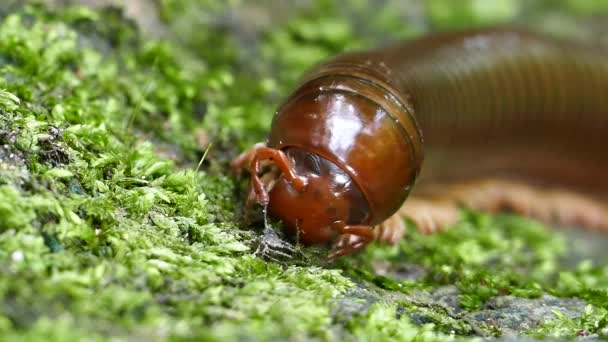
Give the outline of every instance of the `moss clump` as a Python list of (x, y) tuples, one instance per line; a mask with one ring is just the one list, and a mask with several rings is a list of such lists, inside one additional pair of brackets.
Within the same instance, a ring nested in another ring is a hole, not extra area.
[[(537, 336), (606, 335), (608, 267), (587, 260), (570, 269), (561, 262), (571, 250), (563, 236), (533, 222), (514, 217), (465, 213), (459, 226), (444, 234), (423, 237), (412, 230), (405, 241), (396, 247), (373, 246), (357, 256), (327, 266), (312, 249), (299, 249), (291, 259), (273, 262), (255, 253), (261, 234), (257, 224), (248, 228), (239, 218), (242, 182), (228, 175), (226, 162), (239, 150), (264, 137), (276, 105), (306, 68), (326, 57), (344, 50), (377, 45), (389, 40), (422, 34), (431, 26), (445, 29), (510, 19), (527, 6), (537, 9), (526, 14), (531, 18), (542, 17), (543, 2), (499, 1), (494, 6), (471, 0), (459, 5), (446, 1), (412, 2), (412, 9), (403, 9), (397, 1), (386, 1), (372, 11), (367, 1), (354, 1), (347, 7), (332, 1), (317, 0), (276, 21), (255, 20), (265, 7), (254, 2), (237, 6), (210, 1), (166, 0), (159, 2), (159, 15), (164, 21), (166, 35), (161, 39), (145, 38), (117, 9), (55, 8), (11, 2), (0, 4), (0, 268), (0, 333), (8, 340), (202, 339), (441, 340), (499, 334), (514, 324), (477, 320), (538, 303), (548, 303), (555, 309), (545, 322), (519, 320), (515, 332)], [(568, 0), (553, 9), (588, 13), (589, 1), (582, 8)], [(210, 141), (214, 143), (202, 164), (197, 166)]]
[(252, 234), (235, 227), (234, 183), (218, 173), (196, 172), (185, 159), (202, 153), (195, 143), (193, 126), (199, 103), (214, 104), (202, 98), (205, 89), (212, 88), (217, 76), (211, 71), (182, 70), (168, 43), (141, 39), (132, 26), (115, 11), (93, 12), (83, 8), (51, 11), (38, 7), (24, 7), (6, 15), (0, 26), (0, 102), (2, 153), (0, 184), (0, 268), (4, 276), (0, 281), (2, 303), (0, 327), (5, 337), (76, 339), (87, 337), (161, 338), (172, 336), (222, 337), (324, 335), (331, 320), (326, 302), (352, 284), (335, 271), (311, 268), (286, 267), (261, 260), (251, 255)]

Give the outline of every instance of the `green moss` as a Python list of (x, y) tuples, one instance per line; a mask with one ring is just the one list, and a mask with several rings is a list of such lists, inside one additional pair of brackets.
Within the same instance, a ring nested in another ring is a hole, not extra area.
[(600, 308), (589, 305), (585, 309), (584, 314), (579, 317), (574, 318), (564, 315), (558, 311), (554, 311), (554, 315), (557, 316), (557, 320), (548, 322), (530, 332), (531, 336), (539, 338), (547, 337), (566, 338), (573, 338), (594, 335), (604, 339), (608, 337), (608, 311), (604, 308)]
[[(283, 339), (352, 340), (448, 340), (495, 334), (503, 328), (478, 324), (475, 317), (485, 314), (491, 301), (500, 298), (549, 298), (582, 298), (587, 308), (580, 316), (557, 313), (542, 326), (517, 330), (535, 336), (573, 336), (582, 331), (605, 336), (608, 268), (585, 261), (572, 270), (561, 263), (570, 250), (563, 237), (534, 222), (515, 217), (464, 213), (459, 225), (445, 234), (423, 236), (410, 229), (407, 240), (395, 247), (372, 246), (358, 255), (328, 266), (322, 257), (325, 250), (295, 246), (293, 256), (275, 261), (264, 257), (257, 246), (278, 237), (262, 235), (259, 223), (248, 224), (240, 217), (243, 181), (229, 175), (227, 162), (240, 150), (265, 137), (273, 111), (307, 67), (343, 50), (367, 47), (425, 32), (429, 24), (444, 29), (503, 21), (516, 16), (523, 4), (514, 0), (493, 3), (430, 1), (403, 11), (399, 1), (386, 1), (372, 9), (367, 1), (353, 0), (348, 7), (334, 1), (315, 0), (279, 21), (252, 27), (245, 19), (261, 10), (260, 4), (235, 4), (210, 1), (165, 0), (157, 2), (167, 33), (161, 40), (143, 36), (117, 9), (55, 8), (11, 2), (0, 5), (0, 270), (0, 331), (5, 339), (48, 340), (160, 339), (265, 340)], [(558, 7), (587, 14), (590, 2), (580, 11), (567, 0)], [(198, 163), (211, 141), (213, 145), (199, 168)]]
[[(237, 230), (234, 224), (234, 183), (224, 176), (175, 167), (201, 151), (195, 144), (192, 124), (203, 85), (211, 83), (215, 76), (182, 70), (167, 43), (141, 40), (115, 12), (93, 12), (71, 9), (64, 12), (51, 12), (30, 6), (7, 16), (0, 27), (0, 52), (4, 61), (0, 70), (3, 143), (8, 145), (2, 165), (0, 240), (0, 267), (6, 276), (1, 281), (3, 329), (24, 337), (54, 336), (73, 339), (83, 335), (152, 336), (222, 336), (226, 334), (250, 336), (266, 330), (268, 335), (285, 336), (290, 328), (297, 334), (311, 333), (322, 334), (330, 319), (326, 301), (351, 284), (332, 270), (285, 268), (250, 257), (251, 233)], [(151, 137), (180, 152), (169, 159), (150, 141)], [(295, 304), (301, 314), (289, 314)]]
[(350, 322), (350, 327), (352, 335), (348, 335), (347, 340), (360, 341), (358, 340), (375, 341), (440, 341), (453, 340), (453, 336), (438, 334), (434, 331), (434, 324), (430, 323), (420, 326), (415, 326), (404, 318), (396, 318), (396, 311), (394, 305), (377, 304), (370, 308), (366, 315), (362, 315)]
[(477, 26), (500, 23), (504, 23), (515, 18), (521, 8), (523, 1), (506, 0), (497, 0), (492, 2), (480, 0), (448, 1), (443, 0), (428, 0), (427, 7), (431, 22), (438, 28), (443, 29), (452, 29), (460, 27)]

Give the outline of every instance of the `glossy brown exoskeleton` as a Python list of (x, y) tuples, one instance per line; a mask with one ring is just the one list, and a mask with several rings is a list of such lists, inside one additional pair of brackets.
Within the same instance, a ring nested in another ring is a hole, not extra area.
[[(377, 50), (343, 55), (322, 64), (310, 73), (275, 114), (266, 146), (259, 145), (235, 160), (234, 165), (241, 168), (250, 163), (252, 198), (269, 206), (270, 215), (283, 221), (301, 242), (308, 244), (334, 242), (331, 258), (348, 254), (372, 241), (376, 235), (373, 228), (397, 213), (417, 180), (423, 158), (423, 145), (430, 160), (422, 179), (449, 181), (487, 177), (527, 180), (532, 179), (604, 195), (608, 194), (608, 177), (603, 176), (608, 167), (606, 137), (608, 133), (608, 54), (602, 51), (518, 31), (497, 29), (439, 34)], [(503, 195), (496, 195), (513, 184), (503, 182), (486, 188), (497, 210), (509, 206), (517, 209), (525, 191), (506, 190)], [(280, 175), (268, 181), (260, 179), (261, 163), (270, 159), (280, 171)], [(468, 196), (454, 195), (460, 203), (486, 209), (493, 206), (473, 201), (470, 190)], [(563, 196), (546, 197), (557, 202), (551, 209), (576, 202)], [(552, 210), (534, 215), (552, 220)], [(401, 234), (389, 234), (385, 241), (396, 242)], [(531, 203), (520, 206), (534, 214), (535, 205)], [(605, 224), (608, 220), (600, 211), (598, 222)], [(566, 223), (578, 221), (557, 218)]]

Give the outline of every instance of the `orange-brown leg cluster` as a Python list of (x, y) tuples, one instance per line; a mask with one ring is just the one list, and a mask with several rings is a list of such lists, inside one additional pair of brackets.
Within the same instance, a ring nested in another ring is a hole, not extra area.
[[(254, 146), (247, 150), (242, 153), (231, 161), (231, 166), (234, 171), (249, 170), (252, 161), (255, 155), (257, 150), (267, 146), (263, 143), (256, 143)], [(259, 178), (266, 188), (270, 188), (276, 179), (278, 175), (277, 174), (278, 170), (274, 172), (269, 172), (264, 174)], [(248, 192), (246, 203), (246, 207), (250, 207), (256, 204), (256, 195), (254, 189), (250, 185)], [(266, 160), (265, 163), (262, 167), (271, 167), (271, 162)]]
[(404, 231), (403, 219), (407, 218), (413, 221), (420, 231), (427, 234), (447, 229), (459, 219), (458, 210), (461, 207), (489, 212), (512, 212), (540, 220), (546, 223), (568, 226), (583, 226), (587, 228), (608, 230), (608, 210), (604, 204), (576, 193), (563, 190), (547, 190), (516, 182), (494, 179), (489, 179), (472, 182), (446, 185), (442, 186), (436, 185), (420, 195), (415, 195), (408, 199), (397, 213), (380, 225), (376, 233), (376, 240), (387, 243), (395, 244), (403, 237)]
[(350, 226), (345, 224), (344, 221), (339, 221), (334, 223), (334, 229), (340, 233), (333, 245), (328, 257), (331, 261), (339, 257), (350, 254), (358, 250), (362, 249), (374, 240), (374, 231), (371, 226), (359, 225)]
[[(277, 180), (281, 172), (294, 183), (294, 186), (301, 188), (306, 185), (305, 181), (300, 179), (294, 174), (289, 163), (282, 151), (268, 148), (262, 143), (258, 143), (248, 150), (236, 157), (231, 164), (232, 168), (236, 170), (248, 169), (250, 173), (252, 185), (248, 193), (247, 206), (266, 201), (268, 201), (265, 189), (272, 188), (273, 183)], [(369, 226), (353, 226), (347, 225), (342, 221), (336, 221), (333, 227), (339, 235), (336, 239), (329, 254), (329, 259), (334, 259), (354, 252), (361, 249), (374, 240), (374, 230)], [(270, 170), (258, 176), (264, 167), (269, 167)]]
[[(581, 226), (592, 229), (608, 230), (608, 210), (605, 204), (576, 193), (564, 190), (550, 190), (534, 187), (527, 184), (499, 179), (486, 179), (474, 181), (446, 184), (425, 185), (409, 198), (397, 212), (373, 230), (366, 226), (351, 226), (339, 225), (336, 230), (341, 234), (337, 239), (330, 253), (330, 259), (351, 253), (364, 247), (373, 240), (385, 243), (396, 244), (401, 240), (405, 232), (404, 218), (411, 220), (422, 233), (429, 234), (445, 230), (459, 219), (459, 207), (490, 212), (511, 212), (537, 219), (547, 223), (569, 226)], [(263, 189), (271, 188), (281, 171), (289, 177), (291, 170), (280, 151), (269, 149), (263, 144), (259, 143), (233, 160), (232, 165), (233, 169), (249, 169), (254, 179), (247, 200), (247, 206), (268, 199), (263, 196)], [(264, 166), (271, 169), (258, 177), (257, 175)]]
[(262, 143), (258, 143), (251, 149), (243, 153), (233, 160), (232, 167), (236, 169), (245, 168), (248, 162), (250, 174), (251, 186), (253, 193), (250, 191), (248, 199), (252, 197), (259, 203), (267, 204), (269, 200), (267, 191), (269, 183), (277, 179), (276, 175), (270, 175), (276, 177), (269, 179), (263, 179), (259, 175), (263, 168), (265, 163), (272, 161), (275, 166), (280, 170), (285, 178), (290, 181), (293, 187), (299, 191), (303, 190), (306, 186), (306, 179), (298, 176), (294, 172), (291, 162), (285, 153), (281, 150), (267, 147)]
[(402, 238), (405, 232), (404, 218), (411, 220), (420, 232), (427, 234), (446, 230), (449, 226), (457, 221), (459, 217), (459, 209), (457, 203), (452, 201), (435, 199), (418, 198), (415, 196), (411, 196), (396, 213), (377, 227), (375, 236), (377, 241), (385, 243), (394, 244), (398, 243)]

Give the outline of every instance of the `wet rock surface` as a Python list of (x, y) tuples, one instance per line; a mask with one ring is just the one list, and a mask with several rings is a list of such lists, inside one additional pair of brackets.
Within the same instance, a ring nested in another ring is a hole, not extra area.
[(511, 296), (503, 296), (493, 298), (486, 302), (485, 307), (480, 311), (467, 314), (464, 318), (470, 322), (476, 330), (480, 331), (489, 329), (498, 331), (502, 334), (521, 334), (546, 322), (557, 318), (554, 312), (558, 312), (570, 318), (576, 318), (582, 315), (586, 305), (585, 301), (573, 298), (558, 298), (548, 295), (544, 295), (540, 298), (534, 299), (519, 298)]

